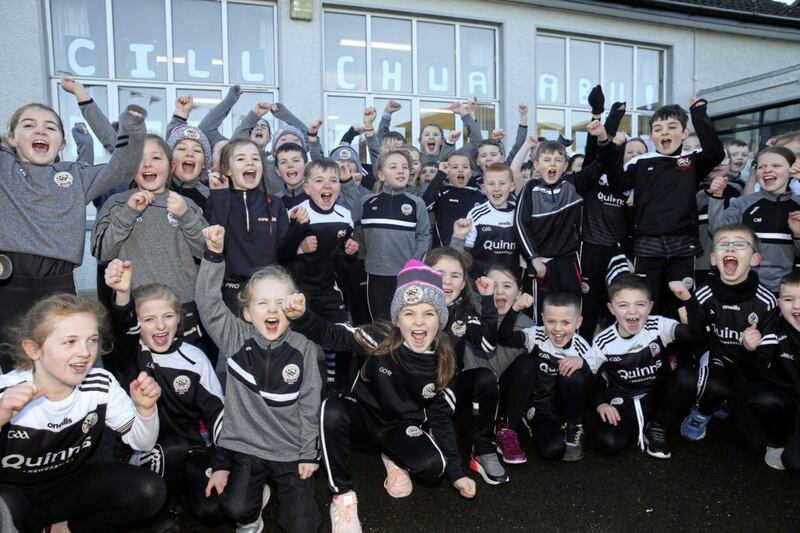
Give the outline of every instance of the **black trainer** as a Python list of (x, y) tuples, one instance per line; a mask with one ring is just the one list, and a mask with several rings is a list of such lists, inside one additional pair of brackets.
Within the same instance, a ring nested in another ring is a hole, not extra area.
[(582, 424), (566, 423), (563, 427), (566, 447), (562, 460), (568, 462), (577, 461), (583, 458), (584, 454), (583, 449), (583, 428)]
[(668, 446), (666, 438), (666, 430), (662, 425), (654, 422), (650, 422), (645, 427), (644, 436), (647, 447), (647, 453), (651, 456), (662, 459), (667, 459), (671, 457), (671, 453)]

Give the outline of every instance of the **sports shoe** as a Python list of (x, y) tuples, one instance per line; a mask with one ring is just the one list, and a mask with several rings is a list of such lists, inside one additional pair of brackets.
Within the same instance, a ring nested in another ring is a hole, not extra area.
[(730, 414), (726, 406), (723, 406), (713, 413), (713, 416), (721, 420), (725, 420), (725, 419), (729, 418)]
[(583, 428), (582, 424), (566, 423), (563, 428), (566, 447), (562, 460), (567, 462), (578, 461), (584, 457), (583, 444)]
[(783, 452), (784, 452), (784, 448), (774, 448), (768, 446), (764, 457), (765, 463), (770, 467), (777, 470), (785, 470), (781, 457)]
[(399, 467), (385, 455), (381, 455), (387, 474), (387, 476), (384, 482), (384, 487), (389, 495), (394, 498), (401, 498), (409, 496), (412, 492), (413, 486), (411, 480), (407, 471)]
[(693, 441), (698, 441), (702, 439), (706, 436), (706, 427), (711, 417), (701, 414), (697, 408), (698, 407), (693, 407), (682, 423), (680, 429), (681, 435), (688, 440)]
[(266, 507), (271, 495), (271, 490), (269, 485), (265, 484), (262, 490), (262, 506), (258, 518), (253, 522), (249, 524), (237, 524), (236, 533), (261, 533), (264, 528), (264, 524), (262, 516), (263, 511)]
[(667, 444), (664, 426), (660, 424), (652, 422), (645, 425), (644, 439), (647, 446), (647, 453), (651, 456), (662, 459), (667, 459), (671, 457), (671, 453)]
[(362, 533), (362, 528), (358, 516), (356, 493), (352, 490), (343, 494), (334, 496), (330, 508), (330, 515), (332, 527), (332, 533)]
[(509, 482), (509, 478), (505, 470), (499, 460), (496, 453), (492, 452), (490, 453), (471, 457), (469, 465), (471, 470), (480, 474), (486, 483), (492, 485), (497, 485)]
[(519, 464), (526, 463), (527, 457), (525, 453), (520, 446), (517, 433), (511, 429), (505, 424), (499, 424), (496, 434), (497, 451), (502, 457), (504, 462), (510, 464)]

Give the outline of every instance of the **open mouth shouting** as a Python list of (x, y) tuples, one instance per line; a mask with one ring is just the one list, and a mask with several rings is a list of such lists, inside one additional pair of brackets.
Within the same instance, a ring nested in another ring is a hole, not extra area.
[(78, 362), (70, 363), (69, 366), (71, 372), (76, 375), (84, 375), (88, 371), (89, 367), (89, 361), (80, 361)]
[(170, 343), (169, 335), (169, 331), (158, 333), (152, 334), (152, 339), (153, 347), (160, 350), (166, 349)]
[(425, 329), (411, 329), (411, 339), (413, 348), (418, 349), (424, 349), (430, 344), (429, 339), (428, 331)]
[(280, 325), (280, 319), (276, 317), (274, 318), (269, 318), (265, 319), (265, 324), (266, 330), (268, 334), (277, 335), (279, 331)]
[(722, 262), (722, 269), (725, 276), (729, 277), (733, 277), (737, 272), (739, 264), (738, 258), (734, 255), (724, 255)]
[(35, 139), (32, 143), (32, 148), (35, 153), (39, 155), (45, 155), (49, 152), (50, 144), (46, 140), (40, 139)]
[(624, 323), (625, 328), (629, 334), (634, 334), (638, 332), (641, 326), (641, 319), (638, 317), (626, 317)]
[(181, 163), (181, 167), (182, 171), (185, 175), (190, 176), (194, 174), (197, 165), (195, 161), (191, 160), (186, 160)]
[(258, 183), (258, 177), (257, 173), (255, 169), (249, 169), (242, 172), (242, 182), (245, 188), (250, 189), (255, 187)]
[(435, 155), (437, 151), (437, 143), (435, 142), (425, 142), (427, 143), (423, 143), (423, 148), (426, 154), (429, 155)]
[(320, 194), (320, 199), (321, 207), (328, 209), (333, 206), (334, 198), (332, 193), (328, 191), (325, 191)]

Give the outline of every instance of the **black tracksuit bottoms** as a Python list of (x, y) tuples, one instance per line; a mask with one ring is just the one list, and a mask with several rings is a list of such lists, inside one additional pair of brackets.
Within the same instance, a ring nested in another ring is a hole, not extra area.
[(784, 448), (781, 458), (783, 464), (787, 471), (796, 476), (800, 475), (800, 410), (797, 397), (794, 393), (775, 386), (767, 386), (758, 391), (752, 396), (750, 403), (767, 435), (767, 446), (778, 448)]
[(490, 369), (481, 367), (467, 370), (461, 370), (456, 377), (455, 389), (456, 399), (456, 411), (455, 418), (457, 427), (464, 441), (470, 444), (471, 451), (476, 456), (495, 452), (496, 446), (494, 439), (494, 426), (498, 405), (498, 385), (496, 376)]

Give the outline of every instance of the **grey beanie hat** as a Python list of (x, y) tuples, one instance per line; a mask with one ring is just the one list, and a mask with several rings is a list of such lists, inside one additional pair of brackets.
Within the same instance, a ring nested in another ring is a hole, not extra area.
[(359, 156), (355, 149), (348, 145), (339, 145), (331, 151), (330, 158), (336, 161), (352, 161), (356, 163), (357, 171), (363, 175), (367, 174), (362, 165)]
[(419, 260), (413, 259), (407, 262), (397, 276), (397, 288), (392, 299), (390, 309), (391, 322), (396, 325), (398, 316), (402, 307), (424, 303), (430, 304), (437, 310), (441, 329), (446, 326), (448, 319), (448, 312), (444, 292), (442, 288), (442, 278), (440, 274)]
[(212, 165), (212, 151), (210, 143), (206, 135), (199, 129), (195, 127), (187, 125), (181, 125), (172, 130), (167, 140), (171, 152), (179, 142), (186, 139), (194, 140), (200, 144), (204, 153), (205, 169), (211, 169)]

